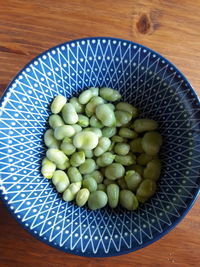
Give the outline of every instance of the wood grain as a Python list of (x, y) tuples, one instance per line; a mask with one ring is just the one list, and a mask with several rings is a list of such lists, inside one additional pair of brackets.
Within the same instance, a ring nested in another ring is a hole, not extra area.
[[(94, 36), (110, 36), (122, 38), (134, 41), (150, 47), (163, 55), (175, 64), (186, 76), (200, 96), (200, 77), (199, 73), (200, 67), (200, 1), (196, 0), (117, 0), (96, 1), (88, 0), (61, 0), (57, 1), (49, 0), (0, 0), (0, 92), (2, 93), (14, 75), (27, 63), (38, 54), (51, 47), (66, 41), (78, 38)], [(178, 266), (198, 266), (200, 259), (199, 253), (200, 249), (200, 233), (199, 229), (200, 223), (200, 209), (198, 201), (182, 222), (169, 234), (157, 242), (139, 251), (122, 256), (103, 259), (99, 258), (95, 259), (86, 258), (65, 254), (38, 241), (29, 234), (12, 218), (4, 207), (0, 204), (0, 267), (48, 266), (106, 266)]]

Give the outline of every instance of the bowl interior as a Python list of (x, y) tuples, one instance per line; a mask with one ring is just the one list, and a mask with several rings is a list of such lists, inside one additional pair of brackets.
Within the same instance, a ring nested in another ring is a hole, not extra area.
[[(192, 204), (198, 192), (199, 180), (200, 145), (199, 130), (199, 103), (196, 95), (182, 74), (168, 61), (153, 51), (140, 45), (126, 41), (110, 38), (92, 38), (79, 40), (61, 45), (50, 50), (37, 57), (20, 72), (9, 86), (2, 99), (1, 106), (0, 136), (1, 148), (0, 164), (1, 170), (0, 187), (2, 191), (2, 196), (9, 208), (24, 227), (38, 238), (67, 252), (88, 256), (109, 256), (123, 254), (140, 248), (156, 240), (170, 230), (186, 213)], [(164, 138), (161, 156), (163, 166), (157, 192), (153, 198), (134, 212), (126, 211), (120, 208), (114, 210), (107, 208), (95, 211), (91, 211), (86, 208), (80, 208), (73, 204), (64, 202), (55, 190), (49, 181), (43, 178), (40, 172), (41, 159), (45, 156), (45, 148), (42, 138), (47, 125), (46, 121), (50, 113), (49, 104), (53, 97), (59, 93), (69, 98), (80, 93), (83, 89), (91, 86), (107, 86), (119, 90), (123, 96), (123, 100), (133, 104), (140, 109), (141, 115), (156, 119), (159, 123), (161, 132)]]

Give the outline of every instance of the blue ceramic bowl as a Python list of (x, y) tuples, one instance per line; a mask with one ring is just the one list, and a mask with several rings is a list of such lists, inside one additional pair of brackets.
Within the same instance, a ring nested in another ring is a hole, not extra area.
[[(86, 256), (103, 257), (124, 254), (141, 248), (157, 240), (170, 231), (186, 214), (193, 204), (199, 192), (200, 148), (200, 105), (197, 95), (181, 72), (167, 60), (155, 52), (141, 45), (124, 40), (112, 38), (88, 38), (65, 43), (49, 50), (40, 55), (29, 63), (14, 79), (8, 87), (1, 100), (0, 143), (0, 160), (1, 174), (0, 183), (1, 195), (8, 208), (21, 225), (37, 238), (50, 245), (69, 253)], [(65, 203), (48, 180), (43, 178), (40, 172), (41, 159), (45, 156), (45, 148), (42, 139), (47, 126), (47, 120), (50, 112), (49, 104), (55, 95), (62, 94), (69, 98), (78, 94), (85, 88), (91, 86), (107, 86), (119, 90), (123, 96), (123, 100), (133, 104), (139, 108), (142, 115), (152, 118), (159, 122), (161, 132), (164, 138), (164, 143), (161, 154), (163, 166), (157, 192), (150, 200), (136, 211), (126, 211), (120, 208), (114, 210), (107, 208), (95, 211), (91, 211), (84, 207), (80, 208), (73, 203)]]

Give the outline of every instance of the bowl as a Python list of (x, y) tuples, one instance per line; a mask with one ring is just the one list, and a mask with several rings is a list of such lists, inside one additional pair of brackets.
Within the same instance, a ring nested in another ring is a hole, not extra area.
[[(177, 225), (190, 209), (199, 193), (200, 145), (200, 104), (197, 96), (189, 83), (183, 75), (175, 66), (162, 56), (148, 48), (129, 41), (113, 38), (98, 37), (77, 40), (59, 45), (43, 53), (34, 59), (21, 70), (9, 85), (1, 100), (0, 140), (1, 144), (0, 164), (1, 168), (0, 186), (2, 199), (18, 222), (38, 239), (52, 246), (69, 253), (92, 257), (103, 257), (119, 255), (134, 251), (146, 246), (162, 237)], [(100, 210), (92, 211), (84, 207), (79, 207), (71, 202), (67, 203), (63, 201), (50, 182), (41, 175), (40, 170), (41, 160), (45, 154), (45, 148), (42, 138), (47, 126), (47, 119), (50, 113), (49, 104), (55, 95), (62, 94), (68, 98), (79, 94), (82, 90), (92, 86), (106, 86), (119, 90), (123, 96), (123, 100), (133, 104), (140, 109), (141, 115), (149, 117), (159, 122), (161, 133), (164, 139), (161, 155), (163, 167), (156, 194), (136, 211), (127, 211), (121, 208), (116, 209), (104, 208)]]

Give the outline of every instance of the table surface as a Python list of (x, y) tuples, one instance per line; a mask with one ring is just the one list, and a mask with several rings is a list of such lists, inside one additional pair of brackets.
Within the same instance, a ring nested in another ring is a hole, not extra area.
[[(112, 36), (131, 40), (152, 48), (163, 55), (175, 64), (187, 77), (200, 96), (200, 77), (199, 73), (200, 67), (200, 1), (194, 0), (115, 0), (94, 1), (90, 0), (61, 0), (57, 1), (49, 0), (0, 0), (0, 92), (2, 93), (13, 76), (28, 62), (44, 50), (63, 42), (78, 38), (94, 36)], [(200, 233), (199, 229), (200, 223), (200, 209), (198, 201), (186, 217), (174, 230), (157, 242), (139, 251), (127, 255), (109, 258), (86, 258), (67, 254), (46, 245), (37, 240), (28, 233), (17, 223), (0, 202), (0, 267), (13, 266), (17, 267), (30, 266), (80, 266), (132, 266), (198, 266), (200, 259), (199, 253), (200, 249)]]

